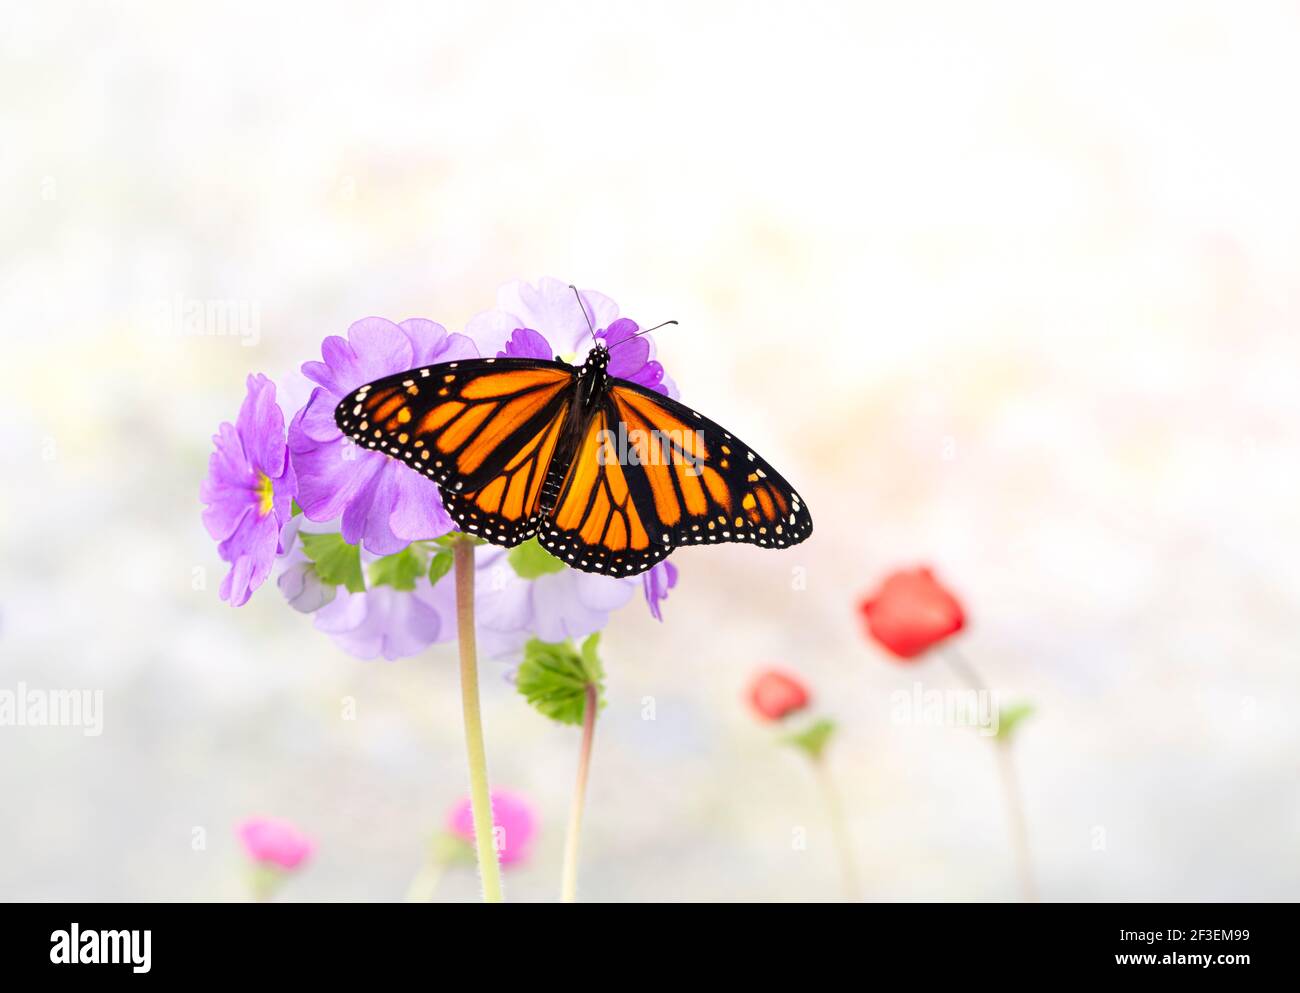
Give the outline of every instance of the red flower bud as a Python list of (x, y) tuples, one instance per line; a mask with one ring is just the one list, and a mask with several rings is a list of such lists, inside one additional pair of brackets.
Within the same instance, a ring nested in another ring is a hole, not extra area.
[(896, 572), (888, 576), (875, 594), (864, 598), (858, 606), (864, 618), (867, 634), (900, 659), (911, 660), (964, 627), (965, 619), (962, 607), (956, 598), (936, 580), (928, 567)]
[(801, 710), (809, 704), (810, 695), (805, 686), (796, 678), (776, 670), (766, 670), (759, 674), (751, 686), (748, 695), (750, 704), (761, 719), (772, 721), (782, 719), (791, 713)]

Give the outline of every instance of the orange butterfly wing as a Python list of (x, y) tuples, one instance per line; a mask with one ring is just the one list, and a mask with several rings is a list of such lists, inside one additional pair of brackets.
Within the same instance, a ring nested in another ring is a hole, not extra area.
[(617, 423), (606, 400), (582, 427), (582, 434), (563, 477), (554, 507), (538, 533), (541, 545), (566, 564), (584, 571), (613, 575), (633, 575), (648, 569), (673, 549), (664, 543), (652, 541), (640, 508), (632, 498), (628, 471), (620, 462), (615, 445)]
[(361, 387), (338, 404), (335, 414), (340, 429), (358, 444), (398, 459), (440, 484), (445, 507), (461, 529), (500, 544), (514, 545), (535, 533), (544, 483), (574, 393), (575, 371), (567, 364), (529, 359), (498, 358), (457, 361), (410, 370)]
[(648, 569), (680, 545), (741, 541), (777, 549), (804, 541), (812, 531), (812, 518), (801, 497), (773, 467), (722, 427), (673, 399), (626, 381), (612, 380), (602, 405), (587, 425), (567, 472), (557, 505), (539, 534), (540, 543), (567, 564), (588, 571), (630, 576)]

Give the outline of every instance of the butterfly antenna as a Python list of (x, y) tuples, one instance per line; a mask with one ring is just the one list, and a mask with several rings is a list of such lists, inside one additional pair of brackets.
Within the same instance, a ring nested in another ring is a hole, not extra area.
[(587, 312), (586, 306), (582, 299), (580, 294), (575, 285), (571, 284), (568, 286), (574, 293), (580, 308), (588, 325), (591, 336), (594, 344), (598, 344), (591, 319)]
[(668, 325), (677, 325), (679, 322), (675, 320), (669, 320), (650, 328), (642, 330), (615, 343), (612, 347), (616, 347), (620, 344), (622, 344), (649, 333)]

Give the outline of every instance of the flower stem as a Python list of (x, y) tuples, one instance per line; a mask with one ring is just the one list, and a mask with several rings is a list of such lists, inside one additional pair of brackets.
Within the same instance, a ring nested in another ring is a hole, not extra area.
[(253, 901), (259, 903), (271, 902), (280, 885), (284, 882), (284, 872), (265, 864), (257, 864), (251, 868), (250, 882)]
[[(1027, 823), (1021, 792), (1011, 750), (1011, 740), (1006, 737), (997, 737), (995, 743), (1004, 804), (1008, 817), (1023, 902), (1037, 902), (1037, 893), (1033, 870)], [(987, 686), (973, 665), (955, 647), (947, 646), (941, 652), (950, 666), (968, 686), (980, 693), (988, 692)]]
[(593, 745), (596, 718), (599, 707), (598, 687), (593, 683), (587, 683), (583, 727), (577, 775), (572, 799), (568, 826), (562, 875), (561, 903), (576, 903), (577, 867), (582, 820)]
[(453, 547), (461, 685), (466, 747), (469, 768), (470, 790), (476, 849), (484, 902), (499, 903), (503, 898), (488, 780), (487, 767), (479, 700), (474, 609), (475, 543), (471, 538), (463, 537), (453, 542)]
[(997, 750), (1005, 803), (1009, 816), (1021, 887), (1024, 902), (1032, 903), (1037, 902), (1037, 897), (1030, 852), (1026, 818), (1009, 740), (1004, 738), (997, 741), (995, 745)]
[(409, 885), (405, 898), (406, 903), (427, 903), (431, 901), (444, 870), (444, 865), (436, 862), (427, 858)]
[(825, 757), (821, 755), (812, 761), (826, 802), (839, 859), (841, 876), (846, 900), (850, 902), (861, 902), (860, 889), (851, 839), (844, 816), (841, 800)]

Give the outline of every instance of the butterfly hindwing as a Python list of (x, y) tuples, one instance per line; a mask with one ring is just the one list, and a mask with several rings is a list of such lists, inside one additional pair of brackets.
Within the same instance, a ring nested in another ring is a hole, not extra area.
[(445, 485), (441, 489), (444, 506), (458, 529), (510, 548), (535, 535), (542, 518), (542, 496), (548, 472), (562, 437), (569, 406), (551, 404), (547, 408), (547, 418), (529, 428), (522, 445), (511, 444), (510, 449), (513, 453), (497, 475), (473, 491), (458, 491)]
[(606, 396), (582, 425), (549, 518), (543, 521), (538, 533), (540, 544), (567, 565), (584, 571), (627, 577), (645, 571), (672, 551), (671, 545), (651, 539), (650, 531), (631, 493), (628, 475), (618, 456), (616, 444), (618, 425), (613, 407)]

